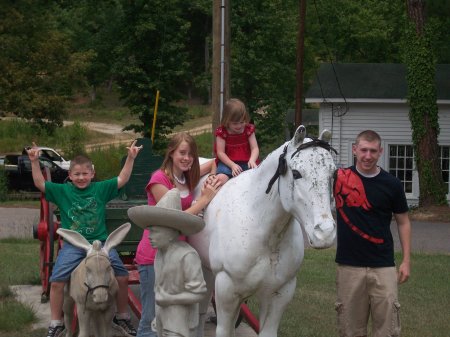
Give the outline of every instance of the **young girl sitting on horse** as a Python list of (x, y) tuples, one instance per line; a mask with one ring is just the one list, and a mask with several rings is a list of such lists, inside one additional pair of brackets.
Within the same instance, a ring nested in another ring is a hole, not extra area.
[(232, 98), (226, 102), (223, 111), (223, 115), (220, 126), (215, 130), (215, 146), (217, 169), (216, 173), (218, 178), (222, 184), (246, 170), (256, 168), (258, 164), (259, 149), (255, 134), (255, 126), (249, 123), (250, 117), (243, 102), (236, 98)]

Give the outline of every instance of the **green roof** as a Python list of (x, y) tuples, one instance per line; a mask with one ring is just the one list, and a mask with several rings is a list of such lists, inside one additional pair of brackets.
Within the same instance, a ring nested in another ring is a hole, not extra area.
[[(332, 64), (321, 64), (313, 83), (304, 97), (311, 99), (315, 98), (340, 99), (344, 97), (347, 99), (406, 99), (407, 92), (406, 73), (406, 66), (401, 64), (369, 63), (336, 63), (333, 70)], [(437, 96), (438, 100), (450, 100), (450, 64), (438, 64), (436, 74)]]

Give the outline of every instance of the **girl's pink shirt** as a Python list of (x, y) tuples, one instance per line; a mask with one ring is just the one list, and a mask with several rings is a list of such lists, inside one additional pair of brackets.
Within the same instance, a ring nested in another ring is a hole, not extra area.
[[(150, 231), (146, 228), (143, 233), (142, 237), (138, 245), (135, 258), (135, 263), (142, 265), (147, 265), (154, 264), (154, 260), (156, 255), (157, 249), (152, 247), (149, 238)], [(152, 185), (159, 184), (166, 186), (169, 190), (175, 187), (172, 183), (167, 175), (161, 170), (156, 170), (152, 175), (149, 182), (145, 188), (147, 193), (148, 201), (148, 205), (152, 206), (157, 205), (153, 195), (150, 189)], [(183, 211), (187, 209), (191, 206), (193, 199), (193, 194), (191, 191), (187, 197), (181, 198), (182, 209)], [(186, 236), (180, 236), (180, 240), (186, 241)]]

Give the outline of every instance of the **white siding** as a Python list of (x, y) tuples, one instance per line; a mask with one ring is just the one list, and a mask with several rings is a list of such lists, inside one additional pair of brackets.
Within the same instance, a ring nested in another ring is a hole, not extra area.
[[(341, 116), (338, 115), (340, 111), (333, 114), (330, 104), (321, 104), (319, 112), (319, 130), (327, 129), (332, 131), (333, 136), (331, 142), (333, 146), (339, 153), (336, 158), (336, 162), (338, 166), (346, 167), (352, 164), (352, 160), (351, 145), (359, 132), (368, 129), (372, 129), (379, 133), (383, 141), (382, 145), (385, 150), (384, 154), (379, 162), (380, 166), (389, 171), (388, 150), (389, 144), (408, 144), (412, 145), (412, 134), (411, 125), (408, 115), (408, 106), (404, 104), (386, 103), (382, 104), (370, 103), (349, 103), (347, 112)], [(440, 145), (450, 146), (450, 104), (444, 104), (439, 106), (439, 114), (440, 134), (438, 140)], [(419, 195), (418, 178), (417, 172), (415, 170), (414, 177), (413, 193), (406, 196), (410, 204), (417, 204)]]

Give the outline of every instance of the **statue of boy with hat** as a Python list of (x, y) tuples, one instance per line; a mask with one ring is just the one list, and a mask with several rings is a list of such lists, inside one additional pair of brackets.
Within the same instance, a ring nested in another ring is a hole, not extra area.
[(202, 270), (200, 258), (196, 250), (187, 243), (178, 239), (180, 233), (187, 236), (194, 234), (202, 230), (206, 224), (201, 218), (182, 211), (181, 206), (180, 192), (176, 189), (170, 189), (155, 206), (144, 205), (133, 207), (128, 210), (128, 216), (134, 223), (143, 228), (150, 228), (150, 239), (152, 246), (158, 249), (154, 264), (155, 275), (156, 324), (159, 337), (179, 336), (186, 337), (193, 336), (198, 323), (199, 311), (199, 304), (203, 299), (207, 289)]

